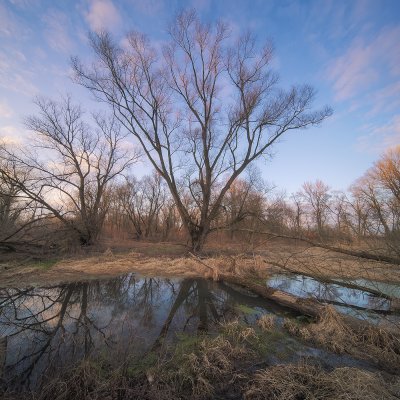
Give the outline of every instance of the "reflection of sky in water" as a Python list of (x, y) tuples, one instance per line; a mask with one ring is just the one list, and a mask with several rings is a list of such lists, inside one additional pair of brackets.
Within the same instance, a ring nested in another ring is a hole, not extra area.
[(290, 276), (282, 274), (278, 274), (270, 278), (266, 284), (269, 286), (303, 298), (311, 297), (326, 302), (338, 303), (375, 310), (390, 310), (390, 303), (387, 299), (381, 298), (361, 290), (344, 287), (336, 284), (326, 283), (320, 282), (310, 277), (302, 275), (296, 275)]
[[(380, 292), (385, 295), (392, 297), (400, 298), (400, 285), (391, 283), (375, 281), (368, 280), (359, 278), (361, 279), (347, 280), (342, 280), (343, 282), (347, 282), (352, 284), (361, 286)], [(337, 279), (339, 281), (341, 280)]]
[(172, 340), (178, 332), (195, 333), (205, 331), (215, 331), (221, 318), (227, 320), (237, 315), (246, 318), (237, 306), (241, 304), (261, 312), (282, 311), (279, 307), (264, 300), (241, 293), (231, 286), (198, 279), (177, 280), (153, 278), (138, 278), (132, 274), (108, 280), (69, 284), (47, 288), (13, 289), (0, 289), (0, 349), (5, 348), (5, 363), (0, 363), (0, 385), (19, 387), (23, 385), (34, 387), (45, 375), (64, 367), (90, 354), (115, 353), (117, 362), (129, 353), (138, 357), (145, 352), (161, 344), (164, 339)]

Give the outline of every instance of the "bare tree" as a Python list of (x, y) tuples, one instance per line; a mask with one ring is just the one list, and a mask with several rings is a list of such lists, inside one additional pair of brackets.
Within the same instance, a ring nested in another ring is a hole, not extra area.
[[(21, 204), (18, 204), (18, 198), (19, 190), (17, 186), (12, 182), (0, 179), (0, 240), (5, 236), (7, 236), (16, 229), (18, 221), (24, 208)], [(16, 175), (17, 172), (12, 164), (2, 161), (4, 162), (0, 162), (0, 171), (7, 171), (9, 174)], [(3, 154), (5, 147), (0, 145), (3, 148), (0, 150)]]
[(398, 256), (400, 253), (400, 156), (400, 145), (384, 153), (378, 162), (363, 175), (352, 187), (352, 191), (355, 197), (370, 211), (368, 215), (369, 225), (368, 224), (369, 232), (375, 235), (383, 235), (385, 239), (385, 243), (389, 251), (393, 252)]
[(92, 245), (98, 238), (108, 205), (108, 192), (111, 181), (138, 159), (138, 153), (129, 149), (123, 149), (123, 142), (126, 135), (122, 133), (120, 125), (115, 119), (94, 116), (95, 127), (85, 122), (83, 110), (67, 97), (60, 103), (39, 98), (36, 102), (40, 112), (38, 116), (32, 116), (26, 119), (26, 126), (34, 132), (34, 140), (25, 148), (18, 151), (2, 151), (2, 160), (15, 166), (22, 174), (15, 174), (4, 168), (0, 172), (3, 180), (18, 190), (20, 199), (34, 202), (51, 217), (58, 219), (69, 229), (76, 233), (82, 245)]
[(304, 183), (302, 189), (302, 196), (309, 208), (311, 217), (315, 223), (319, 235), (322, 235), (328, 218), (329, 212), (329, 204), (331, 196), (329, 192), (330, 188), (320, 180), (316, 180), (315, 183), (309, 182)]
[(262, 179), (257, 169), (249, 168), (246, 173), (246, 177), (237, 179), (230, 187), (221, 203), (221, 210), (214, 223), (215, 229), (228, 229), (231, 239), (238, 228), (253, 228), (262, 221), (265, 213), (266, 203), (265, 198), (267, 193), (273, 189), (266, 183)]
[(277, 77), (270, 69), (273, 51), (270, 43), (260, 49), (251, 34), (244, 34), (232, 46), (227, 26), (222, 23), (210, 25), (201, 23), (194, 12), (182, 12), (169, 29), (170, 42), (163, 48), (162, 56), (144, 35), (133, 31), (126, 38), (126, 46), (119, 47), (107, 33), (90, 35), (91, 44), (95, 54), (95, 63), (86, 67), (75, 57), (72, 62), (77, 82), (90, 90), (97, 99), (110, 105), (118, 119), (138, 140), (151, 164), (167, 183), (183, 222), (191, 238), (191, 246), (194, 251), (201, 251), (208, 233), (213, 229), (212, 224), (219, 212), (222, 200), (233, 183), (250, 164), (261, 157), (268, 156), (269, 149), (285, 132), (318, 124), (331, 114), (331, 109), (327, 107), (318, 111), (310, 110), (316, 92), (308, 85), (293, 87), (287, 91), (277, 88)]
[[(43, 218), (41, 211), (32, 199), (21, 198), (21, 191), (17, 182), (27, 182), (30, 178), (30, 172), (21, 168), (6, 155), (16, 146), (2, 140), (0, 143), (0, 246), (12, 251), (16, 250), (16, 246), (23, 246), (27, 244), (32, 244), (33, 238), (31, 232)], [(6, 176), (13, 179), (5, 179)]]
[(303, 215), (305, 214), (303, 198), (302, 197), (301, 192), (297, 192), (297, 193), (292, 194), (290, 198), (293, 205), (292, 225), (293, 225), (296, 234), (300, 234), (302, 229), (303, 229)]
[(347, 210), (347, 223), (351, 233), (359, 240), (365, 237), (371, 231), (370, 227), (371, 223), (371, 208), (368, 204), (363, 197), (362, 193), (358, 190), (357, 185), (352, 185), (349, 189), (349, 194), (344, 197), (345, 204), (344, 205), (344, 209)]
[(159, 227), (158, 219), (160, 213), (166, 202), (166, 191), (163, 183), (156, 172), (152, 175), (143, 177), (140, 181), (133, 177), (128, 177), (125, 184), (121, 185), (117, 190), (117, 196), (122, 206), (123, 211), (134, 227), (137, 239), (139, 239), (143, 236), (146, 238), (155, 233)]

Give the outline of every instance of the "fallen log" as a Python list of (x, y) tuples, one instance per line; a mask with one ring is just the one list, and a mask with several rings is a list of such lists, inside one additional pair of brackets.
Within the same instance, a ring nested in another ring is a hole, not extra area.
[[(326, 310), (326, 305), (315, 299), (309, 298), (306, 299), (297, 297), (277, 289), (270, 288), (245, 278), (233, 275), (220, 275), (220, 279), (233, 284), (240, 286), (266, 299), (271, 300), (282, 306), (290, 308), (302, 314), (318, 319), (322, 318)], [(347, 315), (341, 314), (344, 322), (356, 331), (362, 331), (367, 327), (371, 326), (370, 322)], [(387, 331), (398, 334), (398, 326), (393, 326), (389, 325), (384, 327)]]
[[(244, 278), (237, 275), (229, 274), (221, 274), (215, 273), (214, 280), (220, 280), (240, 286), (268, 300), (274, 301), (276, 303), (281, 306), (286, 307), (308, 316), (318, 319), (322, 318), (326, 310), (326, 305), (318, 300), (310, 298), (304, 299), (295, 296), (280, 290), (268, 287), (255, 282), (248, 278)], [(371, 325), (368, 321), (360, 320), (354, 317), (342, 314), (343, 321), (356, 331), (361, 331)], [(191, 253), (190, 256), (209, 269), (214, 271), (214, 268), (210, 266), (198, 257)], [(394, 328), (388, 327), (388, 331), (394, 331), (398, 335), (398, 326)]]

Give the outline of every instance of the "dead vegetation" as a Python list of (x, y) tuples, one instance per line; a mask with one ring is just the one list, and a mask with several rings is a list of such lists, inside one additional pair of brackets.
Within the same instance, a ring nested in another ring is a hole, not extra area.
[(219, 335), (214, 337), (204, 335), (196, 336), (182, 336), (174, 347), (168, 346), (146, 354), (142, 357), (132, 359), (128, 356), (124, 362), (108, 359), (86, 359), (74, 368), (68, 369), (60, 376), (48, 377), (39, 391), (35, 393), (3, 394), (6, 400), (39, 400), (114, 399), (123, 400), (139, 398), (145, 400), (190, 399), (202, 400), (218, 398), (243, 398), (247, 400), (380, 400), (391, 400), (400, 397), (400, 378), (392, 376), (348, 367), (338, 368), (328, 371), (304, 358), (298, 364), (268, 365), (259, 362), (265, 353), (265, 338), (259, 330), (269, 332), (275, 328), (275, 321), (270, 315), (259, 319), (258, 329), (243, 325), (236, 320), (223, 324)]
[(337, 353), (347, 353), (358, 358), (366, 359), (375, 362), (381, 367), (392, 372), (400, 372), (400, 335), (372, 325), (365, 326), (361, 329), (356, 329), (348, 325), (340, 314), (331, 306), (326, 306), (325, 311), (318, 320), (314, 323), (304, 325), (289, 319), (285, 319), (284, 326), (290, 334), (304, 339), (326, 348)]
[(188, 254), (185, 246), (174, 243), (161, 243), (126, 241), (117, 245), (108, 241), (105, 247), (92, 254), (77, 254), (69, 258), (59, 258), (57, 263), (45, 270), (39, 266), (48, 261), (37, 262), (29, 257), (25, 260), (6, 260), (0, 263), (0, 279), (2, 286), (41, 284), (107, 277), (133, 272), (145, 275), (173, 277), (204, 277), (216, 280), (221, 275), (231, 274), (241, 276), (256, 275), (266, 276), (276, 272), (289, 271), (301, 273), (321, 279), (340, 279), (349, 280), (362, 278), (380, 282), (400, 283), (400, 269), (396, 266), (386, 263), (364, 260), (322, 249), (314, 248), (282, 239), (271, 239), (266, 241), (221, 243), (215, 242), (211, 238), (206, 250), (207, 257), (193, 257)]
[(223, 325), (221, 334), (214, 338), (205, 338), (189, 352), (185, 354), (180, 354), (176, 352), (171, 360), (166, 364), (165, 369), (160, 371), (163, 379), (168, 381), (175, 389), (177, 393), (190, 393), (193, 398), (200, 399), (204, 399), (213, 398), (216, 392), (221, 393), (229, 391), (233, 385), (234, 386), (246, 377), (237, 368), (238, 363), (242, 364), (254, 359), (257, 355), (255, 350), (258, 346), (259, 338), (251, 327), (245, 327), (240, 325), (238, 321), (234, 321)]
[(116, 366), (115, 360), (87, 359), (74, 368), (66, 370), (61, 376), (56, 376), (44, 380), (44, 384), (38, 392), (13, 395), (7, 394), (9, 399), (59, 400), (94, 399), (125, 399), (138, 398), (146, 400), (172, 399), (212, 399), (216, 393), (224, 393), (241, 389), (248, 377), (239, 369), (256, 358), (260, 347), (260, 338), (253, 328), (242, 325), (235, 320), (221, 325), (221, 332), (216, 338), (204, 335), (181, 337), (176, 346), (153, 350), (142, 357), (133, 360), (128, 357), (123, 363)]
[(267, 314), (262, 316), (257, 320), (257, 324), (261, 329), (262, 331), (266, 332), (270, 332), (274, 329), (276, 321), (275, 322), (276, 318), (274, 315), (270, 314)]
[(32, 264), (19, 268), (11, 268), (0, 270), (0, 280), (3, 287), (16, 285), (20, 286), (25, 284), (31, 285), (37, 282), (44, 284), (117, 276), (126, 273), (133, 272), (147, 276), (174, 277), (186, 278), (191, 277), (200, 277), (208, 279), (218, 280), (221, 275), (227, 275), (246, 276), (250, 275), (257, 276), (261, 275), (266, 277), (268, 272), (260, 256), (251, 257), (240, 254), (235, 256), (227, 255), (221, 255), (204, 259), (190, 256), (175, 256), (165, 255), (157, 257), (150, 257), (140, 252), (133, 252), (122, 254), (114, 254), (109, 248), (103, 254), (85, 258), (61, 260), (48, 269), (44, 269)]
[(329, 250), (303, 244), (299, 242), (276, 239), (271, 239), (256, 247), (257, 253), (264, 258), (267, 264), (271, 268), (276, 267), (280, 270), (284, 270), (295, 273), (303, 273), (307, 275), (322, 279), (341, 279), (350, 280), (363, 278), (369, 280), (385, 282), (400, 283), (400, 269), (398, 265), (355, 257), (348, 255), (339, 253)]
[(320, 367), (302, 362), (296, 365), (290, 364), (273, 366), (257, 372), (249, 384), (244, 396), (245, 400), (316, 400), (320, 399), (329, 400), (386, 400), (397, 399), (400, 394), (400, 379), (387, 383), (381, 375), (370, 372), (348, 367), (334, 369), (330, 372), (325, 371)]

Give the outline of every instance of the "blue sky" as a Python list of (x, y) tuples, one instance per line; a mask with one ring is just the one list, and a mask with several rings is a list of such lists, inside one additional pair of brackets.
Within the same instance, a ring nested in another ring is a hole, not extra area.
[[(70, 55), (78, 55), (84, 60), (90, 60), (91, 56), (87, 41), (87, 31), (107, 29), (120, 39), (131, 29), (145, 32), (155, 41), (162, 43), (166, 38), (166, 26), (176, 12), (184, 7), (194, 7), (204, 21), (222, 19), (229, 23), (234, 34), (250, 28), (259, 40), (272, 39), (276, 48), (274, 67), (280, 75), (282, 86), (298, 83), (311, 83), (318, 91), (316, 106), (328, 104), (334, 108), (334, 115), (320, 127), (288, 134), (274, 149), (275, 156), (271, 161), (259, 164), (263, 177), (289, 193), (298, 190), (304, 181), (321, 179), (335, 189), (345, 189), (373, 163), (385, 149), (400, 143), (400, 0), (279, 0), (275, 1), (197, 0), (187, 1), (135, 0), (0, 0), (0, 135), (11, 140), (22, 140), (27, 136), (22, 123), (24, 116), (36, 112), (31, 100), (37, 95), (57, 97), (68, 92), (88, 110), (93, 110), (98, 106), (86, 91), (71, 82)], [(147, 170), (142, 164), (140, 173)]]

